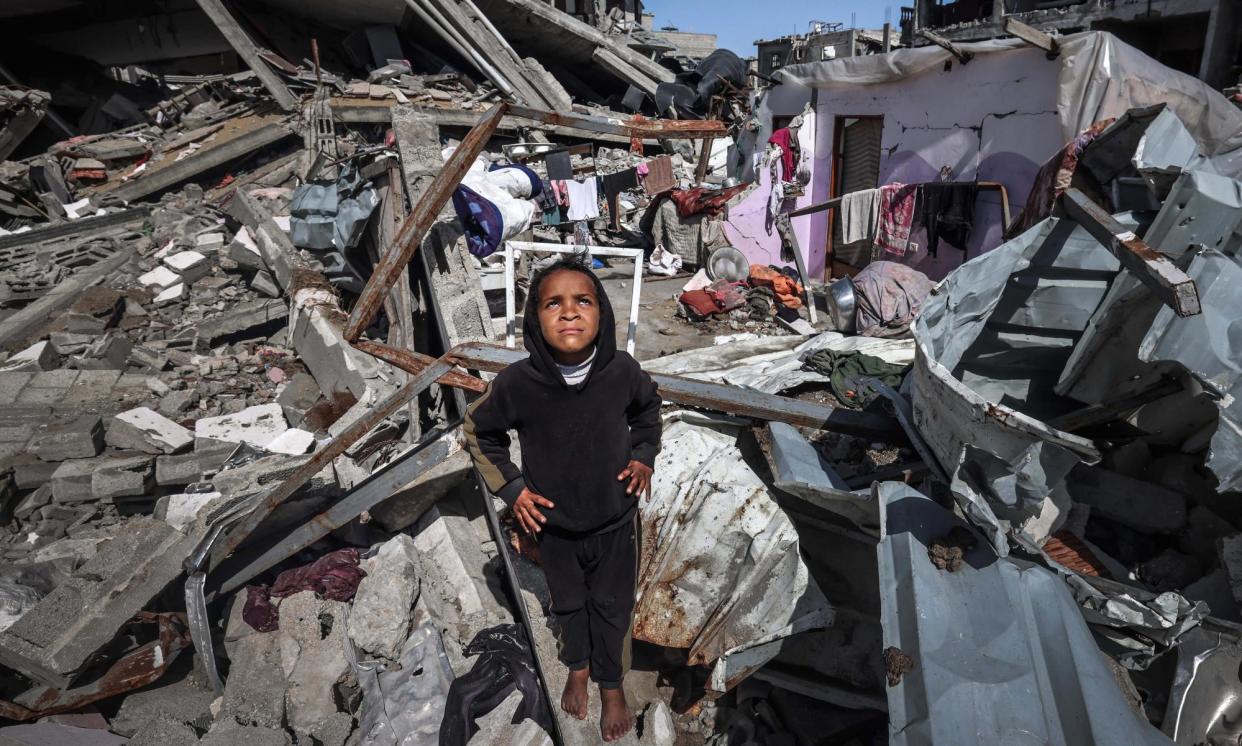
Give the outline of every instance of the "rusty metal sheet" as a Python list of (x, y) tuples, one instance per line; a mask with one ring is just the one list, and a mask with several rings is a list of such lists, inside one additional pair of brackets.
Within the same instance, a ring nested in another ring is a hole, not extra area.
[(155, 613), (141, 612), (134, 621), (158, 625), (158, 639), (137, 648), (116, 661), (100, 678), (90, 684), (65, 690), (48, 687), (37, 688), (24, 693), (14, 701), (0, 700), (0, 717), (20, 721), (31, 720), (76, 710), (92, 703), (147, 686), (162, 677), (181, 652), (192, 646), (185, 615), (178, 613)]
[(385, 250), (350, 315), (344, 334), (345, 338), (352, 343), (360, 338), (362, 333), (375, 317), (389, 292), (396, 283), (434, 222), (465, 174), (491, 138), (508, 108), (508, 104), (501, 102), (492, 107), (466, 136), (425, 191), (413, 200), (413, 208), (402, 225), (395, 240), (397, 251)]

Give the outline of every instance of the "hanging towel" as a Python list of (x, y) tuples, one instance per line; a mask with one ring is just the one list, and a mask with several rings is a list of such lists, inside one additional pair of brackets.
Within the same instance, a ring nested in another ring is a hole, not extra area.
[(930, 255), (936, 257), (941, 238), (965, 254), (974, 219), (974, 211), (979, 189), (978, 184), (946, 184), (930, 183), (921, 186), (921, 217), (927, 231), (927, 248)]
[(918, 190), (916, 185), (905, 185), (898, 182), (879, 187), (879, 216), (874, 253), (885, 252), (898, 256), (904, 256), (909, 247), (909, 239), (914, 217)]
[(775, 130), (767, 142), (774, 144), (780, 147), (782, 151), (782, 163), (783, 169), (782, 173), (785, 179), (791, 179), (795, 171), (794, 139), (793, 134), (788, 127)]
[(848, 244), (871, 239), (875, 236), (879, 210), (879, 189), (870, 189), (849, 193), (842, 197), (839, 212), (844, 243)]
[(569, 180), (564, 182), (569, 201), (568, 220), (576, 222), (595, 219), (599, 217), (599, 211), (597, 181), (594, 177), (583, 181)]
[(571, 160), (571, 156), (568, 150), (551, 152), (546, 155), (545, 162), (547, 172), (549, 180), (558, 180), (563, 181), (573, 179), (573, 174)]

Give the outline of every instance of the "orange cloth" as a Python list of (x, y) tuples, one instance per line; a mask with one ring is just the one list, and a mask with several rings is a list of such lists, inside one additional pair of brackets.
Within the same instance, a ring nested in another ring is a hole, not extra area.
[(801, 297), (803, 290), (802, 285), (783, 273), (764, 265), (753, 264), (750, 268), (749, 279), (752, 285), (757, 286), (770, 287), (780, 303), (788, 308), (799, 308), (803, 305)]

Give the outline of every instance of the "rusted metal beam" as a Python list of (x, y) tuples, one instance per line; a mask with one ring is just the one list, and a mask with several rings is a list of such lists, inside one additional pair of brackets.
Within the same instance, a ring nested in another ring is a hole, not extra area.
[(1161, 301), (1182, 317), (1194, 316), (1202, 312), (1195, 281), (1177, 267), (1169, 257), (1153, 249), (1101, 207), (1076, 188), (1069, 188), (1062, 195), (1061, 204), (1068, 216), (1084, 228), (1118, 258), (1122, 266), (1131, 272), (1154, 292)]
[(510, 106), (509, 114), (514, 117), (551, 125), (568, 127), (606, 134), (636, 138), (688, 138), (723, 137), (727, 132), (724, 122), (713, 120), (691, 120), (649, 119), (638, 116), (625, 120), (596, 117), (570, 112), (553, 112), (522, 106)]
[(419, 195), (396, 237), (397, 251), (385, 251), (357, 302), (346, 325), (344, 336), (351, 343), (357, 341), (365, 329), (374, 319), (390, 290), (395, 285), (442, 209), (470, 167), (489, 141), (509, 106), (503, 102), (492, 107), (466, 136), (425, 191)]
[[(256, 508), (234, 525), (220, 541), (214, 542), (209, 557), (209, 566), (214, 567), (228, 556), (281, 504), (336, 458), (383, 421), (452, 369), (452, 365), (447, 355), (436, 361), (336, 437), (272, 490)], [(198, 572), (195, 556), (191, 556), (187, 561), (187, 571)]]
[[(360, 340), (353, 346), (410, 374), (417, 375), (421, 373), (436, 360), (434, 357), (420, 353), (372, 341)], [(485, 391), (487, 384), (480, 378), (458, 371), (452, 371), (436, 381), (436, 383), (478, 393)]]
[[(845, 433), (890, 442), (904, 442), (906, 437), (898, 421), (892, 417), (831, 407), (824, 405), (731, 386), (664, 374), (651, 374), (653, 381), (658, 385), (660, 394), (666, 401), (755, 419), (785, 422), (790, 424)], [(467, 343), (457, 347), (447, 357), (465, 368), (493, 372), (497, 372), (527, 356), (527, 352), (479, 343)]]
[(84, 686), (63, 690), (47, 687), (25, 692), (14, 701), (0, 700), (0, 717), (18, 721), (33, 720), (80, 709), (92, 703), (144, 687), (159, 679), (171, 666), (181, 651), (191, 646), (185, 615), (178, 613), (157, 614), (142, 612), (135, 618), (138, 622), (158, 624), (158, 639), (139, 647), (120, 658), (98, 679)]
[(1061, 54), (1061, 49), (1057, 39), (1043, 31), (1023, 23), (1011, 17), (1006, 17), (1004, 24), (1004, 32), (1045, 51), (1048, 59), (1055, 59)]

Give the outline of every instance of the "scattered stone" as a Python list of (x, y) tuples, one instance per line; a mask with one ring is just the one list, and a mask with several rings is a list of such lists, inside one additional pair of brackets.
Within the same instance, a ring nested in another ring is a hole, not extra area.
[(301, 427), (304, 423), (306, 414), (318, 401), (321, 395), (320, 389), (313, 377), (308, 374), (299, 372), (289, 378), (277, 396), (276, 401), (282, 408), (286, 418), (291, 425)]
[(94, 471), (100, 464), (101, 459), (76, 459), (62, 462), (51, 475), (50, 483), (54, 500), (59, 503), (68, 503), (86, 501), (94, 499), (94, 494), (92, 488), (92, 476)]
[(944, 536), (934, 540), (928, 550), (928, 557), (939, 570), (950, 572), (955, 572), (962, 567), (965, 554), (971, 550), (977, 543), (975, 536), (967, 529), (961, 526), (955, 526)]
[(78, 354), (84, 351), (89, 344), (96, 339), (97, 334), (82, 334), (66, 332), (55, 332), (50, 335), (49, 340), (54, 351), (61, 356), (66, 356)]
[[(280, 729), (284, 724), (286, 716), (285, 696), (288, 685), (281, 662), (280, 639), (277, 634), (255, 634), (244, 637), (237, 642), (238, 655), (231, 657), (232, 665), (225, 687), (220, 718), (234, 720), (241, 725)], [(233, 742), (221, 740), (221, 746), (232, 746)]]
[(301, 455), (306, 453), (313, 447), (315, 440), (313, 433), (295, 428), (291, 428), (276, 436), (263, 447), (270, 452), (292, 455)]
[(219, 251), (225, 244), (225, 235), (220, 232), (212, 232), (199, 235), (196, 239), (195, 247), (196, 251), (204, 253), (211, 253)]
[(12, 356), (0, 366), (0, 372), (32, 372), (47, 371), (56, 368), (59, 361), (56, 352), (49, 342), (45, 340), (36, 343)]
[(235, 235), (228, 248), (228, 257), (241, 266), (265, 271), (266, 266), (259, 249), (247, 228), (243, 225)]
[(277, 404), (268, 404), (246, 408), (234, 414), (199, 419), (196, 423), (194, 437), (199, 440), (222, 441), (232, 443), (246, 443), (256, 447), (263, 448), (288, 429), (281, 407)]
[(354, 721), (352, 716), (341, 711), (330, 716), (310, 729), (309, 735), (316, 746), (344, 746), (354, 730)]
[(156, 484), (161, 486), (174, 485), (186, 485), (199, 481), (204, 475), (217, 470), (225, 463), (234, 446), (229, 443), (227, 448), (198, 451), (185, 454), (161, 456), (157, 457), (155, 471)]
[(318, 599), (313, 591), (304, 591), (282, 599), (279, 609), (280, 627), (274, 635), (279, 641), (280, 657), (288, 688), (286, 698), (289, 726), (296, 732), (309, 733), (338, 712), (334, 691), (337, 683), (351, 671), (345, 656), (345, 621), (347, 604), (335, 601)]
[(154, 468), (154, 460), (151, 456), (143, 455), (108, 459), (101, 462), (93, 473), (92, 480), (92, 491), (95, 498), (102, 499), (110, 499), (123, 496), (147, 495), (153, 486)]
[[(110, 725), (111, 730), (124, 736), (132, 736), (143, 731), (152, 719), (165, 718), (174, 723), (205, 730), (211, 723), (209, 708), (216, 695), (209, 690), (201, 687), (195, 682), (195, 677), (189, 673), (190, 666), (184, 665), (180, 657), (174, 664), (172, 671), (154, 685), (126, 695)], [(183, 670), (186, 674), (177, 680), (173, 674)]]
[(1204, 569), (1201, 563), (1193, 556), (1182, 553), (1170, 547), (1158, 555), (1142, 563), (1139, 567), (1139, 574), (1141, 578), (1159, 592), (1175, 591), (1186, 587), (1204, 575)]
[(43, 484), (28, 494), (16, 506), (13, 513), (14, 517), (21, 521), (29, 520), (32, 514), (36, 511), (51, 503), (53, 496), (50, 484)]
[(242, 725), (233, 721), (215, 724), (199, 742), (199, 746), (292, 746), (293, 740), (281, 727), (266, 727), (250, 725)]
[(12, 465), (15, 484), (21, 490), (34, 489), (50, 482), (52, 476), (60, 464), (33, 460), (31, 461), (15, 461)]
[[(179, 722), (165, 714), (160, 713), (150, 719), (143, 722), (128, 741), (127, 746), (197, 746), (199, 739), (196, 730), (187, 724)], [(134, 696), (130, 695), (126, 701)]]
[(56, 462), (72, 459), (92, 458), (102, 451), (104, 444), (104, 429), (100, 417), (93, 415), (85, 415), (69, 422), (50, 423), (37, 432), (29, 443), (30, 452), (44, 461)]
[(145, 286), (153, 289), (162, 290), (182, 282), (181, 276), (164, 266), (160, 266), (142, 275), (138, 279), (139, 283)]
[(1178, 538), (1178, 548), (1185, 553), (1195, 556), (1204, 567), (1210, 567), (1215, 564), (1217, 557), (1217, 543), (1220, 539), (1234, 535), (1238, 530), (1225, 519), (1213, 511), (1203, 506), (1197, 506), (1190, 511), (1185, 531)]
[(66, 327), (68, 332), (78, 334), (98, 334), (113, 326), (120, 320), (124, 306), (124, 299), (121, 293), (111, 288), (100, 286), (93, 286), (81, 292), (71, 306), (66, 316)]
[(146, 407), (139, 407), (116, 415), (109, 423), (106, 438), (108, 444), (123, 450), (137, 450), (153, 454), (170, 454), (189, 448), (195, 440), (190, 431)]
[(640, 743), (646, 746), (673, 746), (677, 735), (671, 710), (663, 700), (656, 700), (647, 710), (643, 719), (643, 731)]
[(366, 562), (367, 574), (358, 587), (349, 618), (349, 635), (356, 645), (369, 653), (391, 660), (396, 660), (409, 633), (413, 604), (418, 592), (417, 549), (412, 538), (405, 534), (399, 534), (380, 547), (378, 553)]
[(167, 393), (161, 399), (158, 406), (159, 413), (171, 418), (189, 411), (197, 405), (200, 399), (199, 391), (188, 388)]
[(157, 307), (169, 305), (180, 302), (188, 296), (187, 288), (186, 284), (179, 282), (161, 291), (154, 297), (153, 301)]
[(270, 274), (265, 270), (259, 270), (251, 279), (250, 284), (250, 288), (261, 294), (274, 298), (281, 297), (281, 291)]
[(207, 275), (210, 271), (210, 267), (205, 256), (197, 251), (189, 250), (170, 255), (163, 259), (164, 265), (181, 276), (182, 282), (188, 285)]
[(1242, 534), (1236, 534), (1219, 540), (1219, 553), (1222, 566), (1228, 579), (1231, 592), (1237, 604), (1242, 605)]
[(193, 525), (200, 511), (208, 504), (214, 500), (221, 497), (221, 492), (208, 492), (173, 494), (161, 498), (155, 512), (156, 518), (162, 518), (165, 522), (184, 533)]
[(82, 370), (125, 370), (128, 360), (133, 347), (132, 341), (122, 333), (114, 332), (95, 340), (79, 355), (73, 358), (73, 365)]

